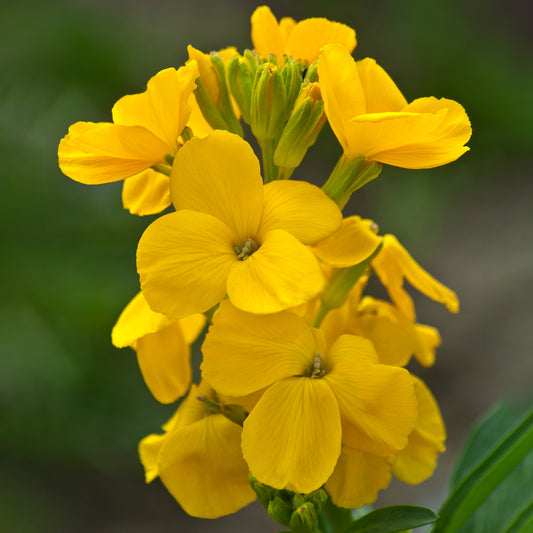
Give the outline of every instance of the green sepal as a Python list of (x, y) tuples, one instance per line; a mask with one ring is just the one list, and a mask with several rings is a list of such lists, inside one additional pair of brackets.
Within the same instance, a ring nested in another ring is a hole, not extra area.
[(251, 70), (247, 63), (238, 55), (234, 55), (226, 64), (226, 77), (228, 86), (232, 96), (240, 110), (243, 119), (246, 123), (250, 124), (250, 110), (253, 85), (253, 79), (256, 72)]
[(254, 475), (249, 472), (249, 481), (252, 488), (257, 495), (258, 499), (265, 509), (268, 509), (268, 505), (271, 499), (273, 499), (277, 493), (276, 489), (262, 483), (258, 482)]
[(209, 96), (200, 78), (196, 78), (196, 84), (197, 86), (194, 92), (195, 97), (202, 114), (206, 120), (213, 129), (219, 129), (231, 131), (230, 127), (226, 122)]
[(306, 71), (305, 72), (304, 79), (308, 81), (309, 82), (316, 82), (318, 79), (318, 60), (316, 60), (308, 66)]
[(221, 116), (228, 126), (230, 131), (242, 137), (245, 136), (240, 122), (235, 115), (231, 99), (226, 82), (225, 62), (219, 52), (211, 52), (210, 59), (217, 72), (219, 83), (220, 96), (217, 104), (217, 108)]
[(301, 89), (302, 83), (302, 78), (300, 69), (298, 63), (291, 57), (286, 57), (284, 65), (281, 70), (281, 74), (285, 85), (286, 97), (286, 111), (284, 119), (284, 123), (287, 120), (292, 110)]

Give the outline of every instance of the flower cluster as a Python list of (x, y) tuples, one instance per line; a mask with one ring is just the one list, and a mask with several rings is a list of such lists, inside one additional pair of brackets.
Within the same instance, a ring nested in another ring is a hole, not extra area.
[[(283, 525), (306, 532), (308, 516), (315, 516), (328, 497), (339, 507), (354, 508), (373, 502), (394, 475), (407, 483), (418, 483), (430, 476), (444, 447), (445, 431), (437, 403), (424, 383), (405, 368), (413, 356), (422, 366), (432, 366), (440, 339), (437, 329), (417, 322), (412, 299), (404, 288), (404, 281), (455, 313), (459, 303), (454, 293), (423, 270), (393, 235), (380, 235), (376, 223), (354, 216), (343, 218), (342, 210), (354, 191), (378, 176), (384, 163), (411, 169), (436, 167), (453, 161), (466, 152), (472, 128), (463, 107), (451, 100), (427, 97), (408, 102), (386, 72), (372, 59), (354, 60), (355, 32), (347, 26), (321, 18), (277, 21), (267, 6), (261, 6), (251, 15), (253, 50), (226, 49), (206, 54), (189, 45), (189, 61), (179, 69), (167, 68), (151, 78), (144, 93), (124, 97), (114, 104), (111, 123), (76, 122), (59, 144), (59, 165), (67, 176), (82, 183), (97, 184), (123, 180), (123, 207), (137, 215), (156, 214), (173, 207), (149, 225), (137, 245), (137, 267), (142, 291), (126, 306), (111, 334), (114, 346), (134, 348), (146, 384), (158, 402), (171, 403), (185, 397), (163, 430), (142, 440), (139, 449), (148, 482), (159, 477), (187, 513), (208, 519), (234, 512), (258, 497)], [(328, 121), (344, 152), (322, 188), (290, 178)], [(206, 327), (200, 383), (191, 384), (190, 347)], [(390, 302), (366, 294), (367, 281), (374, 273), (387, 290)], [(242, 133), (245, 122), (261, 148), (262, 166)]]

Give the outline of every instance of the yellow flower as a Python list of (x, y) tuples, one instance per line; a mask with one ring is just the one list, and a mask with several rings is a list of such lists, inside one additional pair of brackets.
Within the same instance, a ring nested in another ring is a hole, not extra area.
[(372, 58), (355, 62), (343, 45), (332, 44), (323, 47), (318, 64), (319, 81), (324, 102), (324, 108), (330, 124), (344, 151), (344, 157), (350, 161), (362, 156), (368, 161), (374, 161), (406, 168), (431, 168), (454, 161), (469, 149), (465, 146), (471, 135), (471, 125), (463, 107), (455, 101), (442, 98), (419, 98), (408, 104), (401, 92), (383, 69)]
[(177, 70), (170, 68), (161, 71), (149, 80), (145, 93), (123, 96), (112, 109), (113, 123), (76, 122), (69, 129), (69, 133), (61, 140), (58, 151), (59, 165), (62, 171), (71, 178), (84, 184), (98, 184), (130, 179), (124, 186), (123, 197), (124, 206), (137, 214), (149, 214), (159, 212), (170, 205), (170, 199), (167, 176), (151, 169), (156, 165), (164, 165), (169, 174), (168, 159), (174, 157), (180, 145), (179, 138), (190, 116), (189, 97), (196, 86), (195, 81), (198, 76), (198, 67), (195, 61), (191, 62)]
[(204, 378), (221, 393), (233, 396), (243, 396), (267, 388), (244, 422), (242, 441), (243, 453), (253, 475), (261, 482), (276, 488), (308, 493), (320, 487), (331, 475), (341, 451), (341, 442), (355, 449), (382, 456), (394, 454), (405, 448), (417, 416), (416, 400), (410, 375), (405, 369), (380, 364), (370, 342), (363, 338), (350, 335), (341, 336), (327, 351), (323, 334), (318, 330), (310, 328), (303, 319), (288, 311), (266, 316), (244, 313), (224, 300), (216, 314), (203, 346), (204, 360), (202, 367)]
[(342, 216), (337, 206), (318, 188), (305, 182), (289, 181), (276, 181), (263, 186), (258, 161), (250, 146), (240, 137), (224, 131), (215, 131), (204, 138), (195, 138), (186, 143), (176, 156), (171, 175), (171, 195), (177, 211), (159, 218), (147, 228), (139, 242), (137, 262), (143, 293), (151, 308), (171, 318), (178, 318), (209, 309), (227, 295), (238, 308), (255, 313), (270, 313), (301, 304), (316, 296), (323, 286), (323, 277), (318, 261), (306, 245), (318, 242), (334, 232), (341, 224)]
[(189, 388), (191, 380), (190, 353), (190, 346), (200, 334), (205, 324), (205, 316), (198, 314), (192, 315), (177, 321), (172, 321), (160, 314), (152, 311), (140, 292), (131, 301), (122, 312), (112, 332), (112, 343), (119, 348), (129, 346), (136, 351), (139, 366), (146, 384), (155, 398), (162, 403), (172, 403), (185, 394)]
[(459, 302), (455, 293), (432, 277), (428, 272), (421, 268), (407, 251), (399, 242), (394, 235), (388, 234), (383, 237), (383, 247), (377, 256), (372, 260), (372, 267), (382, 283), (386, 288), (392, 301), (405, 316), (411, 320), (415, 321), (415, 314), (414, 305), (411, 297), (403, 287), (405, 278), (410, 284), (428, 297), (438, 302), (445, 304), (448, 310), (453, 313), (457, 313), (459, 309)]
[(242, 428), (237, 424), (228, 420), (222, 413), (213, 413), (198, 397), (204, 395), (214, 402), (218, 399), (214, 391), (206, 383), (201, 383), (199, 387), (192, 385), (190, 392), (175, 414), (164, 427), (165, 433), (161, 435), (153, 434), (146, 437), (139, 443), (139, 454), (145, 469), (146, 481), (150, 482), (158, 476), (168, 490), (188, 514), (202, 518), (215, 518), (235, 512), (255, 499), (255, 494), (251, 488), (248, 479), (248, 467), (243, 458), (240, 445)]
[(411, 375), (417, 400), (418, 414), (415, 427), (409, 436), (407, 446), (397, 454), (386, 457), (381, 457), (346, 446), (344, 446), (334, 472), (324, 486), (336, 506), (348, 508), (357, 508), (373, 503), (377, 497), (377, 491), (385, 488), (390, 484), (391, 472), (399, 479), (410, 484), (418, 484), (430, 477), (436, 465), (437, 454), (444, 451), (445, 430), (437, 403), (426, 385), (419, 379)]
[(321, 48), (328, 43), (338, 43), (351, 53), (356, 45), (356, 38), (354, 30), (343, 24), (330, 21), (324, 18), (311, 18), (298, 22), (289, 17), (282, 18), (279, 25), (268, 6), (259, 6), (251, 16), (252, 32), (252, 40), (256, 53), (268, 59), (270, 54), (274, 54), (277, 58), (279, 64), (283, 67), (284, 55), (291, 56), (296, 60), (302, 60), (310, 64), (318, 57)]

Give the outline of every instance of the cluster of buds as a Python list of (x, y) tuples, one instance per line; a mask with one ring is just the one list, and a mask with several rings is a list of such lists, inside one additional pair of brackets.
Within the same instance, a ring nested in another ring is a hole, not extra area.
[[(233, 47), (207, 54), (189, 46), (189, 61), (178, 69), (168, 68), (153, 76), (144, 93), (122, 97), (113, 108), (113, 123), (76, 122), (59, 144), (59, 164), (66, 176), (89, 185), (124, 180), (123, 205), (135, 215), (155, 214), (174, 207), (148, 225), (137, 246), (137, 267), (141, 289), (120, 315), (111, 335), (114, 346), (134, 348), (144, 380), (155, 398), (165, 404), (183, 399), (161, 433), (147, 436), (138, 446), (148, 482), (158, 477), (189, 514), (210, 519), (234, 512), (258, 497), (273, 518), (296, 532), (315, 532), (325, 504), (354, 509), (373, 502), (394, 475), (407, 483), (418, 483), (430, 476), (444, 447), (445, 432), (438, 405), (426, 385), (405, 368), (413, 357), (423, 366), (432, 366), (440, 339), (437, 329), (417, 322), (413, 301), (403, 286), (405, 281), (452, 312), (458, 312), (457, 296), (423, 269), (392, 234), (381, 235), (375, 222), (355, 216), (343, 218), (342, 209), (355, 191), (379, 175), (384, 163), (409, 168), (429, 168), (451, 162), (463, 154), (472, 129), (464, 109), (455, 101), (430, 97), (407, 102), (388, 74), (371, 59), (354, 60), (355, 32), (347, 26), (324, 19), (277, 20), (265, 5), (252, 14), (252, 49), (240, 54)], [(323, 187), (290, 179), (328, 121), (344, 152)], [(206, 327), (200, 383), (191, 383), (190, 348)], [(366, 294), (369, 275), (376, 275), (389, 293), (390, 302)], [(245, 122), (261, 148), (262, 166), (243, 135)]]

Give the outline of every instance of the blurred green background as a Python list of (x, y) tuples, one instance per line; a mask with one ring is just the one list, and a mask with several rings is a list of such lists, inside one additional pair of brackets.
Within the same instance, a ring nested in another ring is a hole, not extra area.
[[(2, 163), (0, 229), (2, 242), (0, 332), (0, 531), (14, 532), (59, 532), (276, 531), (280, 528), (254, 504), (232, 517), (213, 522), (187, 518), (158, 482), (146, 486), (136, 450), (138, 440), (159, 428), (173, 410), (154, 401), (143, 384), (133, 351), (113, 349), (109, 333), (121, 310), (138, 289), (135, 262), (136, 242), (152, 218), (137, 218), (122, 210), (119, 184), (89, 187), (68, 180), (57, 168), (57, 144), (73, 121), (109, 121), (111, 107), (120, 96), (143, 91), (147, 80), (161, 68), (183, 64), (189, 42), (204, 52), (235, 44), (240, 50), (251, 47), (249, 17), (258, 3), (238, 1), (102, 0), (6, 0), (0, 8), (0, 151)], [(438, 326), (444, 339), (435, 368), (421, 372), (439, 400), (449, 432), (449, 447), (434, 478), (415, 488), (394, 483), (377, 503), (415, 503), (439, 508), (452, 464), (471, 423), (501, 397), (531, 400), (533, 295), (533, 182), (531, 178), (533, 138), (532, 4), (524, 0), (430, 2), (426, 0), (384, 1), (307, 1), (270, 2), (275, 15), (300, 19), (318, 15), (346, 23), (357, 30), (356, 58), (373, 57), (387, 70), (409, 100), (422, 96), (444, 96), (462, 102), (471, 117), (474, 132), (470, 152), (458, 161), (439, 169), (412, 171), (388, 167), (351, 202), (350, 211), (377, 220), (383, 233), (395, 233), (425, 268), (460, 294), (461, 314), (452, 317), (438, 305), (417, 297), (418, 321)], [(294, 177), (323, 183), (341, 152), (332, 134), (325, 130)]]

